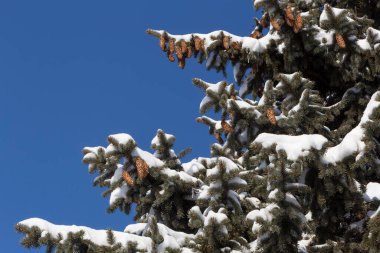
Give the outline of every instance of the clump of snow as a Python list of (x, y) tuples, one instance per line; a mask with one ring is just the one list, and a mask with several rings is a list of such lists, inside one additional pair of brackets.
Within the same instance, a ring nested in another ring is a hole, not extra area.
[(182, 168), (183, 166), (184, 172), (185, 172), (190, 175), (193, 175), (202, 171), (206, 169), (197, 159), (194, 159), (189, 162), (185, 163), (182, 163)]
[(324, 9), (321, 14), (320, 16), (320, 20), (319, 21), (321, 25), (323, 23), (329, 21), (327, 11), (327, 9), (331, 9), (334, 16), (335, 17), (336, 17), (344, 13), (345, 12), (347, 12), (346, 9), (343, 9), (332, 7), (327, 4), (325, 4)]
[(129, 189), (129, 187), (124, 181), (121, 186), (116, 188), (112, 191), (110, 195), (109, 204), (111, 205), (116, 201), (119, 199), (125, 199), (126, 197), (126, 195)]
[[(159, 234), (164, 238), (163, 242), (159, 244), (157, 248), (158, 252), (165, 252), (166, 247), (167, 248), (176, 249), (181, 249), (184, 245), (186, 240), (194, 238), (194, 234), (188, 234), (181, 232), (174, 231), (163, 224), (159, 223), (157, 223), (158, 229)], [(132, 224), (127, 226), (124, 230), (125, 233), (132, 234), (139, 236), (144, 236), (146, 230), (148, 225), (147, 223), (138, 223), (136, 224)]]
[(161, 167), (165, 164), (162, 161), (157, 158), (152, 154), (137, 147), (135, 148), (134, 148), (131, 154), (134, 157), (139, 157), (145, 161), (148, 165), (150, 167), (154, 167), (156, 168)]
[(380, 183), (373, 182), (369, 182), (366, 187), (366, 191), (363, 196), (365, 201), (369, 202), (372, 201), (376, 200), (380, 200)]
[(327, 139), (321, 135), (316, 134), (306, 135), (293, 136), (285, 135), (280, 135), (265, 133), (261, 133), (263, 134), (258, 135), (254, 142), (261, 144), (265, 148), (269, 148), (275, 144), (277, 152), (281, 150), (285, 151), (287, 155), (287, 159), (291, 161), (295, 161), (304, 156), (308, 155), (310, 150), (314, 149), (321, 150), (323, 146), (327, 141)]
[(117, 147), (122, 146), (127, 146), (130, 144), (134, 144), (135, 142), (133, 138), (128, 134), (124, 133), (118, 133), (120, 134), (115, 134), (108, 136), (108, 140), (110, 144), (111, 143), (115, 146)]
[[(31, 228), (35, 226), (39, 228), (42, 232), (41, 237), (45, 237), (49, 234), (53, 238), (57, 239), (62, 236), (60, 243), (64, 243), (67, 239), (67, 236), (69, 232), (76, 233), (83, 231), (84, 233), (83, 239), (88, 240), (99, 246), (111, 246), (108, 242), (108, 230), (96, 230), (88, 227), (72, 225), (73, 226), (60, 225), (56, 225), (42, 219), (36, 218), (32, 218), (20, 222), (17, 224)], [(152, 247), (152, 240), (147, 237), (143, 237), (128, 233), (123, 232), (113, 231), (113, 234), (115, 239), (115, 243), (119, 243), (125, 245), (129, 242), (136, 242), (138, 250), (145, 250), (151, 253)]]
[[(164, 138), (170, 146), (171, 145), (175, 142), (175, 136), (170, 134), (164, 133)], [(161, 145), (160, 140), (158, 136), (158, 134), (152, 139), (151, 144), (151, 145), (153, 148)], [(161, 131), (163, 130), (159, 130), (157, 131)]]
[(339, 144), (333, 147), (328, 148), (325, 153), (321, 159), (322, 162), (326, 164), (335, 164), (341, 161), (347, 157), (357, 153), (356, 160), (359, 160), (364, 154), (365, 148), (365, 144), (363, 140), (365, 133), (364, 124), (372, 120), (369, 119), (374, 109), (380, 107), (380, 102), (376, 101), (376, 99), (380, 94), (380, 92), (375, 92), (372, 96), (364, 112), (359, 124), (347, 134)]

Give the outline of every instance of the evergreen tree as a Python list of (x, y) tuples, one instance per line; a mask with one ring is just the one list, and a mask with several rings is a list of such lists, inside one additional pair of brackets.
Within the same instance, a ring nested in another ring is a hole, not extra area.
[(261, 12), (249, 37), (240, 37), (224, 31), (217, 31), (206, 34), (173, 35), (165, 31), (147, 30), (148, 34), (158, 37), (160, 46), (171, 62), (177, 59), (180, 69), (193, 56), (201, 63), (205, 60), (207, 69), (215, 69), (226, 74), (228, 63), (232, 63), (235, 85), (223, 81), (213, 84), (195, 78), (192, 82), (206, 93), (199, 107), (202, 115), (212, 108), (220, 117), (216, 119), (203, 115), (196, 120), (206, 125), (216, 141), (211, 148), (211, 158), (198, 158), (186, 163), (180, 161), (189, 149), (177, 154), (173, 149), (175, 137), (160, 130), (152, 141), (153, 154), (139, 148), (134, 139), (127, 134), (109, 135), (107, 147), (85, 147), (83, 161), (89, 165), (89, 171), (99, 173), (94, 185), (108, 188), (103, 195), (110, 195), (109, 212), (118, 209), (128, 214), (132, 203), (136, 203), (136, 224), (127, 226), (124, 232), (97, 230), (85, 227), (55, 225), (40, 219), (29, 219), (18, 223), (15, 229), (27, 235), (21, 242), (27, 248), (45, 245), (48, 252), (261, 252), (380, 252), (380, 105), (380, 0), (341, 1), (325, 0), (254, 0), (254, 7)]

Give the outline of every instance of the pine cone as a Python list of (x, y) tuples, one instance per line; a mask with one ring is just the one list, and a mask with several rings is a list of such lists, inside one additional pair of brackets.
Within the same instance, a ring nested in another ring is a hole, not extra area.
[(187, 47), (187, 58), (190, 58), (192, 55), (192, 49), (189, 45), (189, 47)]
[(166, 49), (166, 40), (164, 36), (162, 34), (160, 37), (160, 46), (161, 50), (165, 51)]
[(180, 45), (182, 54), (186, 54), (187, 50), (187, 44), (185, 40), (181, 40), (181, 41)]
[(273, 18), (272, 19), (271, 17), (270, 22), (272, 26), (276, 31), (280, 31), (281, 29), (281, 27), (277, 19)]
[(303, 20), (301, 15), (298, 15), (296, 18), (293, 29), (294, 29), (294, 32), (297, 33), (300, 31), (303, 25)]
[(285, 19), (287, 23), (290, 27), (293, 27), (295, 19), (293, 14), (292, 7), (291, 9), (290, 5), (288, 5), (285, 12)]
[(178, 64), (179, 68), (184, 69), (185, 67), (185, 58), (180, 58), (182, 59), (178, 59)]
[(170, 62), (174, 62), (175, 60), (174, 56), (173, 55), (170, 51), (167, 51), (167, 56)]
[(264, 17), (263, 17), (259, 20), (259, 24), (264, 28), (267, 28), (269, 24), (268, 23), (266, 18)]
[(137, 172), (138, 178), (141, 180), (143, 180), (148, 174), (149, 167), (147, 163), (142, 159), (139, 157), (137, 157), (135, 161), (135, 165)]
[(267, 116), (269, 120), (272, 125), (276, 125), (276, 121), (275, 114), (273, 108), (268, 108), (266, 111)]
[(169, 49), (170, 53), (174, 53), (175, 49), (175, 41), (172, 37), (169, 41)]
[(135, 184), (133, 179), (127, 171), (123, 170), (122, 175), (122, 177), (127, 183), (130, 187), (134, 187)]
[(217, 140), (218, 140), (219, 144), (222, 144), (220, 145), (224, 144), (224, 142), (222, 138), (221, 137), (219, 132), (216, 132), (214, 135)]
[(224, 120), (222, 120), (221, 124), (224, 131), (224, 132), (228, 134), (229, 133), (233, 132), (233, 128)]
[(203, 49), (204, 45), (203, 44), (203, 40), (201, 38), (197, 37), (196, 38), (195, 36), (194, 41), (195, 50), (198, 51), (202, 49)]
[(180, 61), (183, 57), (183, 55), (181, 46), (176, 46), (175, 50), (178, 58)]
[(254, 32), (250, 34), (250, 37), (257, 39), (261, 38), (262, 36), (261, 32), (257, 30), (254, 31)]
[(223, 39), (223, 45), (224, 49), (228, 50), (230, 45), (230, 37), (228, 36), (224, 36)]
[(336, 39), (337, 43), (340, 48), (345, 48), (346, 46), (346, 44), (344, 39), (342, 35), (343, 34), (337, 33), (336, 34)]

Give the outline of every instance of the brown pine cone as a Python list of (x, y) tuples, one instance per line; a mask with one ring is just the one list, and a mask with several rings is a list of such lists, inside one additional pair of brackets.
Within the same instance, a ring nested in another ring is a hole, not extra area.
[(195, 37), (194, 40), (194, 46), (196, 51), (199, 51), (201, 49), (202, 45), (202, 39), (198, 37)]
[(342, 35), (343, 34), (337, 33), (336, 34), (336, 39), (337, 43), (340, 48), (345, 48), (346, 46), (346, 44), (344, 39)]
[(170, 53), (174, 53), (175, 49), (175, 41), (172, 37), (169, 41), (169, 49)]
[(286, 21), (289, 26), (293, 27), (295, 19), (293, 14), (292, 7), (291, 9), (290, 5), (288, 5), (285, 12), (285, 19)]
[(165, 51), (166, 49), (166, 40), (164, 36), (162, 34), (160, 37), (160, 46), (161, 50)]
[(135, 165), (137, 172), (138, 177), (141, 181), (143, 179), (148, 175), (149, 171), (149, 167), (147, 163), (142, 159), (139, 157), (137, 157), (135, 161)]
[(303, 20), (301, 15), (297, 15), (294, 25), (294, 27), (293, 28), (295, 33), (298, 33), (301, 29), (303, 25)]
[(281, 29), (281, 27), (277, 19), (273, 18), (272, 19), (271, 17), (270, 22), (272, 26), (276, 31), (280, 31)]
[(175, 60), (174, 56), (173, 55), (170, 51), (167, 51), (167, 55), (168, 59), (170, 62), (174, 62)]
[(183, 55), (182, 51), (181, 46), (176, 46), (175, 50), (178, 58), (180, 61), (183, 57)]
[(186, 64), (185, 58), (184, 58), (179, 59), (178, 57), (178, 64), (179, 68), (184, 69), (185, 67), (185, 62)]
[(276, 121), (275, 114), (273, 108), (268, 108), (266, 111), (267, 116), (269, 120), (272, 125), (276, 125)]
[(264, 28), (267, 28), (269, 24), (268, 23), (266, 18), (264, 17), (263, 17), (259, 20), (259, 24)]
[(228, 50), (230, 45), (230, 37), (228, 36), (224, 36), (223, 39), (223, 45), (224, 49)]
[(189, 46), (187, 49), (187, 58), (190, 58), (192, 55), (192, 48)]
[(122, 178), (127, 182), (128, 186), (133, 187), (135, 186), (134, 180), (133, 179), (127, 171), (123, 170), (122, 174)]
[(181, 40), (181, 41), (180, 45), (182, 54), (186, 54), (187, 50), (187, 44), (185, 40)]

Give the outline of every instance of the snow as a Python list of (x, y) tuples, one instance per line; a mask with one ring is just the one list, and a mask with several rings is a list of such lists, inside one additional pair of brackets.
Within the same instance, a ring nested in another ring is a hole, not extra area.
[(263, 133), (258, 135), (254, 142), (261, 144), (265, 148), (269, 148), (276, 143), (276, 150), (277, 152), (281, 150), (285, 151), (287, 155), (287, 159), (291, 161), (295, 161), (302, 157), (307, 155), (309, 150), (313, 149), (320, 150), (327, 141), (327, 139), (321, 135), (316, 134), (306, 135), (293, 136), (283, 135), (279, 135), (267, 133)]
[(109, 135), (108, 138), (109, 143), (111, 143), (117, 147), (122, 146), (128, 146), (131, 142), (131, 144), (133, 143), (134, 144), (135, 142), (133, 138), (128, 134), (124, 133), (121, 133), (117, 134)]
[(186, 163), (182, 163), (182, 168), (183, 166), (184, 172), (192, 176), (193, 175), (207, 169), (196, 159), (191, 160), (191, 161)]
[[(42, 238), (50, 234), (51, 237), (58, 239), (60, 235), (63, 237), (60, 243), (64, 243), (67, 238), (69, 232), (76, 233), (82, 231), (84, 232), (83, 240), (88, 240), (99, 246), (111, 246), (108, 242), (108, 230), (97, 230), (83, 226), (78, 226), (74, 225), (70, 226), (62, 225), (56, 225), (42, 219), (36, 218), (32, 218), (19, 222), (18, 224), (26, 226), (30, 228), (34, 226), (38, 227), (42, 232), (41, 236)], [(138, 250), (146, 250), (151, 253), (152, 247), (152, 240), (147, 237), (143, 237), (128, 233), (123, 232), (113, 231), (113, 234), (115, 239), (115, 243), (119, 243), (125, 245), (129, 242), (136, 242)]]
[(118, 163), (117, 168), (114, 173), (113, 176), (112, 176), (110, 181), (111, 185), (119, 181), (121, 178), (122, 177), (123, 165), (119, 164)]
[[(175, 231), (160, 223), (157, 223), (159, 233), (163, 238), (164, 239), (162, 243), (158, 245), (158, 252), (164, 252), (167, 247), (174, 249), (180, 249), (185, 243), (186, 239), (190, 239), (194, 238), (194, 235)], [(144, 234), (148, 227), (148, 223), (135, 223), (137, 224), (132, 224), (127, 226), (124, 230), (125, 233), (133, 234), (139, 236), (144, 236)]]
[(365, 39), (361, 39), (357, 40), (356, 44), (363, 50), (368, 51), (366, 50), (371, 50), (371, 47), (369, 43), (366, 38)]
[[(170, 134), (166, 134), (165, 132), (164, 136), (164, 140), (165, 138), (166, 140), (170, 146), (171, 145), (175, 142), (175, 136)], [(160, 140), (157, 134), (152, 140), (151, 142), (151, 146), (154, 147), (159, 146), (161, 145)], [(159, 129), (158, 131), (160, 131)]]
[(207, 215), (205, 219), (204, 225), (207, 226), (208, 226), (214, 223), (215, 222), (219, 224), (224, 224), (228, 221), (228, 217), (223, 213), (215, 213), (214, 211), (210, 210)]
[(369, 182), (366, 187), (366, 191), (363, 196), (365, 201), (370, 202), (376, 200), (380, 200), (380, 183), (373, 182)]
[(175, 178), (176, 177), (183, 181), (187, 183), (194, 183), (198, 182), (198, 179), (194, 177), (193, 177), (185, 172), (181, 171), (179, 172), (168, 168), (164, 168), (164, 169), (159, 170), (160, 174), (165, 175), (171, 178)]
[(335, 31), (331, 30), (327, 31), (323, 29), (316, 25), (313, 25), (312, 28), (317, 30), (317, 33), (314, 38), (322, 44), (327, 45), (332, 45), (334, 42)]
[[(174, 35), (166, 32), (167, 36), (176, 40), (174, 41), (179, 41), (183, 40), (189, 43), (193, 37), (198, 37), (204, 40), (204, 44), (207, 52), (209, 46), (216, 42), (212, 38), (218, 37), (222, 32), (226, 36), (230, 36), (230, 43), (241, 43), (242, 45), (241, 50), (247, 51), (249, 53), (263, 53), (269, 45), (271, 40), (278, 41), (280, 37), (277, 32), (267, 34), (261, 38), (257, 39), (249, 37), (241, 37), (222, 30), (218, 30), (205, 34), (201, 34), (197, 33), (181, 35)], [(165, 31), (161, 30), (154, 30), (153, 32), (161, 35), (165, 33)]]
[(126, 197), (126, 195), (129, 189), (129, 186), (125, 183), (127, 182), (123, 182), (121, 186), (116, 188), (112, 191), (110, 195), (109, 204), (111, 205), (116, 201), (119, 199), (125, 199)]
[(327, 4), (325, 4), (324, 9), (320, 16), (320, 21), (319, 19), (320, 24), (324, 22), (328, 22), (329, 21), (326, 9), (328, 8), (332, 10), (334, 17), (336, 17), (340, 15), (347, 10), (343, 9), (332, 7)]
[(365, 133), (364, 124), (370, 121), (369, 117), (370, 117), (374, 109), (378, 108), (380, 104), (376, 99), (380, 94), (380, 92), (375, 92), (372, 96), (364, 112), (359, 124), (347, 134), (339, 144), (333, 147), (328, 148), (325, 153), (321, 159), (322, 162), (326, 164), (335, 164), (341, 161), (347, 157), (357, 153), (356, 160), (360, 159), (364, 155), (365, 149), (365, 144), (363, 140)]
[(272, 203), (270, 204), (264, 208), (258, 210), (254, 210), (248, 213), (246, 217), (249, 220), (256, 221), (259, 219), (261, 219), (265, 221), (269, 221), (270, 222), (273, 218), (272, 214), (270, 212), (274, 209), (279, 208), (276, 204)]
[(152, 154), (137, 147), (135, 148), (134, 148), (131, 154), (134, 157), (139, 157), (145, 161), (148, 165), (150, 167), (156, 168), (164, 166), (164, 163)]

